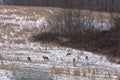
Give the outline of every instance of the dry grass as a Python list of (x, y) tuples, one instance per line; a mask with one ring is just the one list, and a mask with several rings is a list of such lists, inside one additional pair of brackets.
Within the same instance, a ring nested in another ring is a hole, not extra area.
[(120, 80), (120, 72), (117, 72), (117, 80)]
[(0, 37), (0, 42), (3, 43), (5, 42), (5, 39), (1, 38)]
[(35, 53), (41, 53), (50, 54), (50, 52), (41, 50), (34, 50)]
[(94, 80), (95, 80), (96, 71), (94, 71), (98, 68), (94, 69), (93, 68), (90, 72), (92, 73), (90, 73), (91, 75), (91, 79)]
[(56, 68), (54, 69), (55, 73), (56, 74), (58, 75), (62, 74), (63, 70), (62, 68)]
[(82, 51), (81, 50), (80, 55), (83, 55), (85, 53)]
[[(60, 15), (63, 9), (59, 8), (45, 7), (35, 7), (31, 6), (33, 7), (29, 6), (30, 7), (24, 6), (25, 7), (19, 6), (6, 6), (0, 5), (0, 9), (2, 10), (5, 9), (9, 9), (9, 14), (8, 12), (4, 14), (9, 15), (10, 15), (14, 13), (18, 15), (22, 15), (25, 16), (23, 15), (32, 16), (33, 16), (35, 12), (37, 14), (35, 15), (45, 16), (47, 18), (51, 16), (52, 15), (51, 11), (53, 11), (54, 15), (58, 15), (58, 12)], [(81, 9), (80, 13), (81, 11), (81, 15), (89, 16), (90, 11), (92, 13), (91, 16), (93, 16), (95, 18), (99, 18), (100, 16), (99, 14), (100, 12), (96, 11), (83, 10)], [(103, 17), (107, 19), (111, 17), (112, 16), (108, 13), (102, 12), (101, 13), (102, 16), (103, 14)], [(74, 9), (76, 11), (79, 9)], [(119, 15), (117, 14), (113, 13), (115, 14), (113, 15)]]
[(51, 72), (57, 74), (58, 75), (63, 74), (68, 75), (72, 74), (70, 72), (70, 69), (69, 68), (57, 67), (56, 68), (55, 64), (52, 64)]
[(111, 78), (111, 73), (108, 73), (108, 78), (112, 79)]
[(85, 73), (87, 73), (85, 69), (81, 72), (83, 72), (83, 76), (82, 74), (83, 77), (87, 77), (87, 74)]
[(80, 70), (78, 68), (74, 68), (74, 73), (73, 71), (74, 75), (75, 76), (80, 76)]
[(17, 40), (11, 40), (16, 44), (26, 44), (25, 40), (19, 39)]
[(3, 58), (1, 54), (0, 55), (1, 64), (4, 65)]

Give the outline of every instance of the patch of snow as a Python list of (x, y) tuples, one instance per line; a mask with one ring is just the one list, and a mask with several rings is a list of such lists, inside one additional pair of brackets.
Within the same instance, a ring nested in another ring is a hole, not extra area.
[(12, 72), (5, 70), (1, 70), (0, 68), (0, 80), (15, 80), (15, 77)]
[(13, 12), (16, 12), (18, 10), (14, 9), (9, 9), (6, 8), (1, 10), (3, 13)]
[(35, 23), (36, 27), (40, 29), (41, 31), (41, 29), (45, 29), (46, 28), (44, 27), (48, 25), (44, 17), (41, 17), (37, 19)]
[(1, 44), (0, 42), (0, 47), (3, 46), (2, 42)]

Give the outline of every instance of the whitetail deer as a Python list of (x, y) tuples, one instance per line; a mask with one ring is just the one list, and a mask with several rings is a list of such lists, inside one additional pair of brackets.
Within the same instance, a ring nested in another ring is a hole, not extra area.
[(3, 58), (0, 53), (0, 56), (1, 64), (4, 65), (3, 60)]
[(86, 56), (86, 60), (88, 60), (88, 56)]
[(27, 59), (28, 61), (32, 61), (30, 57), (27, 57)]
[(44, 60), (48, 61), (50, 59), (46, 56), (42, 56)]
[(72, 54), (73, 53), (67, 53), (66, 56), (68, 56)]

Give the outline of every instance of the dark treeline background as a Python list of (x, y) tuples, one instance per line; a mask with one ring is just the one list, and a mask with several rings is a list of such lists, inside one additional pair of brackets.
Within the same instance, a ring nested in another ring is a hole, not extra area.
[(119, 13), (120, 11), (120, 7), (119, 3), (120, 5), (120, 0), (0, 0), (1, 4), (8, 5), (12, 5), (27, 6), (35, 6), (50, 7), (54, 7), (69, 8), (83, 9), (94, 10), (100, 11), (111, 12), (115, 12)]

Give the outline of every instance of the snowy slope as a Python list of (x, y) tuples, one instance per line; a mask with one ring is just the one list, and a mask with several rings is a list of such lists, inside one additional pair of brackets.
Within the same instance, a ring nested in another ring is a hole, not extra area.
[(12, 72), (5, 70), (0, 69), (0, 80), (15, 80), (15, 77)]

